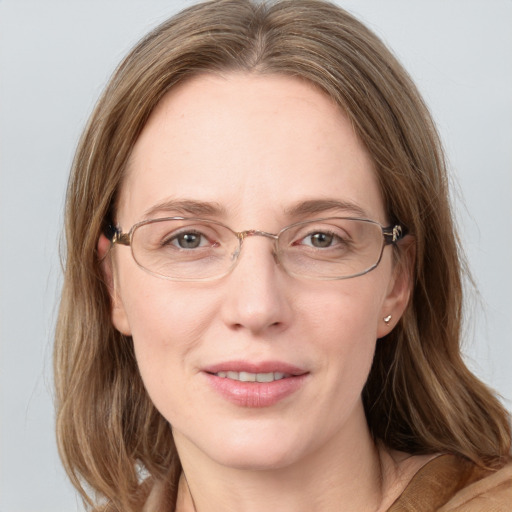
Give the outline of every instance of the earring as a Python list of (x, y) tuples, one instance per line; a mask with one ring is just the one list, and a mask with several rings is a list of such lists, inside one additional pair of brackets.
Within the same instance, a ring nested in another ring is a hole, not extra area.
[(387, 316), (383, 318), (383, 319), (387, 326), (388, 325), (389, 325), (392, 318), (392, 315), (391, 314)]

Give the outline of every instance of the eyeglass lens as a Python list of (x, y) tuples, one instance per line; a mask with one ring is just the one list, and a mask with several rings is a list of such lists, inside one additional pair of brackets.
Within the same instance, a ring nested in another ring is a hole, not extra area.
[[(132, 253), (138, 265), (155, 275), (174, 280), (202, 280), (220, 277), (228, 273), (234, 265), (242, 246), (241, 237), (228, 227), (213, 221), (194, 219), (158, 219), (135, 226), (131, 239)], [(274, 248), (278, 261), (289, 274), (319, 279), (342, 279), (362, 274), (374, 268), (379, 262), (384, 244), (382, 228), (378, 223), (367, 220), (343, 218), (329, 218), (298, 223), (284, 228), (279, 234)]]

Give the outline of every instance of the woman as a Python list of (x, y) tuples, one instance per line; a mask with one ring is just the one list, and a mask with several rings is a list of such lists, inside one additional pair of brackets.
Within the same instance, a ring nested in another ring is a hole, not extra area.
[(319, 1), (284, 1), (269, 5), (230, 0), (204, 3), (180, 13), (147, 36), (120, 65), (95, 110), (78, 148), (68, 192), (66, 231), (68, 254), (55, 353), (60, 451), (70, 476), (90, 505), (111, 510), (215, 511), (220, 510), (491, 510), (508, 510), (512, 478), (509, 418), (495, 397), (465, 367), (460, 354), (462, 260), (451, 216), (442, 150), (429, 114), (405, 71), (372, 32), (339, 8)]

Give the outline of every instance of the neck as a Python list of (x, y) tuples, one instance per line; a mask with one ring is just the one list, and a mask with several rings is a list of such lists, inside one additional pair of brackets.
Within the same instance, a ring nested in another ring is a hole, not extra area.
[(282, 467), (255, 470), (234, 468), (219, 464), (207, 457), (186, 439), (175, 432), (175, 437), (184, 471), (180, 484), (177, 512), (227, 512), (233, 510), (239, 512), (252, 512), (264, 510), (279, 510), (283, 512), (308, 512), (320, 510), (324, 512), (337, 512), (341, 509), (356, 511), (379, 510), (383, 496), (383, 476), (379, 452), (366, 427), (364, 433), (358, 432), (332, 439), (313, 453)]

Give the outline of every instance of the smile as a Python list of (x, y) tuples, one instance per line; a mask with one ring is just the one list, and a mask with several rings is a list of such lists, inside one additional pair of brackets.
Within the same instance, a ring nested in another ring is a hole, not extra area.
[(239, 372), (235, 371), (221, 371), (214, 374), (218, 377), (225, 378), (242, 382), (257, 382), (264, 383), (276, 381), (291, 376), (282, 372), (256, 373), (252, 373), (244, 371)]
[(300, 391), (310, 377), (310, 372), (302, 368), (280, 361), (274, 361), (252, 362), (239, 360), (217, 363), (203, 368), (201, 373), (205, 376), (212, 390), (219, 396), (238, 407), (251, 408), (271, 407)]

